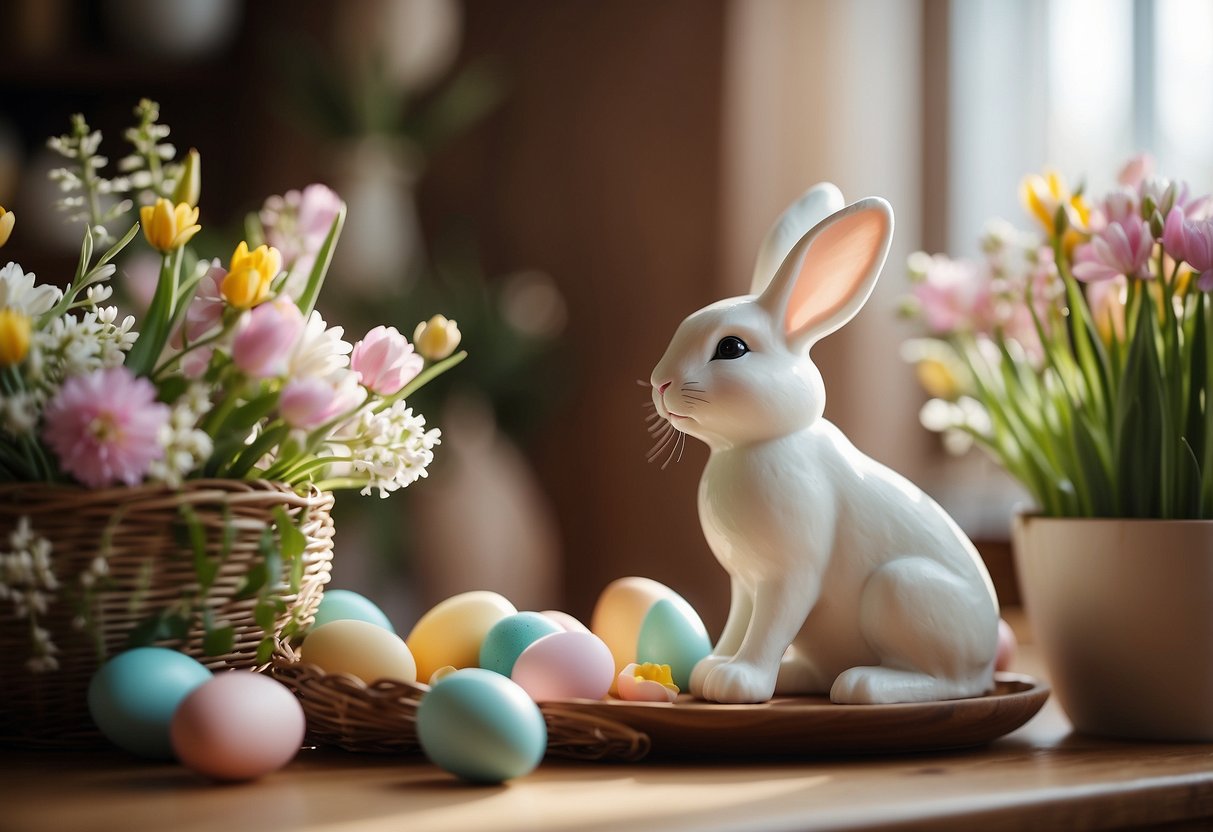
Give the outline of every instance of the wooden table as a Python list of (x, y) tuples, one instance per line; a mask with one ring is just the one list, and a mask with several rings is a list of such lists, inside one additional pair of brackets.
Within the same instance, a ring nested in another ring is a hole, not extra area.
[[(11, 832), (101, 831), (152, 832), (309, 830), (325, 832), (543, 830), (611, 831), (872, 829), (989, 830), (1014, 829), (1213, 828), (1213, 744), (1160, 744), (1105, 741), (1076, 736), (1053, 701), (1024, 728), (984, 748), (971, 751), (864, 759), (734, 763), (712, 759), (699, 764), (644, 763), (631, 765), (547, 762), (531, 775), (501, 787), (467, 787), (423, 761), (308, 750), (286, 769), (253, 784), (213, 786), (178, 766), (149, 764), (116, 752), (37, 752), (0, 750), (0, 831)], [(1038, 658), (1030, 646), (1023, 648), (1015, 669), (1041, 676)]]

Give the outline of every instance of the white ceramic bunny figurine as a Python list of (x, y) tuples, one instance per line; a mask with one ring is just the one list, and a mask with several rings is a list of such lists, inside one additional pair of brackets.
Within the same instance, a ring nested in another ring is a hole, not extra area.
[(699, 486), (698, 509), (707, 542), (731, 578), (731, 606), (722, 635), (712, 654), (695, 665), (690, 684), (692, 693), (713, 702), (762, 703), (776, 693), (825, 693), (838, 703), (886, 703), (952, 699), (980, 695), (992, 688), (999, 614), (992, 583), (971, 542), (933, 500), (904, 478), (858, 451), (824, 416), (824, 380), (808, 355), (812, 345), (850, 320), (870, 296), (890, 247), (894, 219), (888, 202), (870, 197), (846, 206), (837, 187), (821, 183), (790, 207), (771, 230), (759, 255), (751, 295), (720, 301), (693, 314), (681, 324), (650, 380), (656, 411), (680, 430), (705, 442), (712, 449)]

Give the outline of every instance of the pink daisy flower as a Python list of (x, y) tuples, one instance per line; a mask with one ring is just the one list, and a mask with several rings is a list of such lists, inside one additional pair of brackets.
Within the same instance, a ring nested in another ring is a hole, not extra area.
[(147, 379), (135, 377), (127, 368), (120, 366), (68, 378), (44, 411), (44, 438), (56, 455), (63, 470), (88, 487), (98, 488), (118, 483), (133, 486), (142, 481), (151, 463), (161, 458), (164, 452), (159, 437), (162, 428), (169, 422), (169, 406), (156, 401), (156, 389)]

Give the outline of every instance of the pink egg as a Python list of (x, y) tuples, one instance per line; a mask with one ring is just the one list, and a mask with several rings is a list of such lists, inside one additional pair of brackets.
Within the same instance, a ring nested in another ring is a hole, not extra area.
[(601, 639), (589, 632), (566, 631), (547, 635), (530, 644), (518, 658), (512, 670), (511, 679), (525, 690), (536, 702), (574, 698), (601, 700), (608, 692), (614, 679), (614, 660), (609, 649)]
[(1002, 671), (1009, 670), (1017, 652), (1018, 642), (1013, 630), (1005, 620), (1000, 619), (998, 630), (998, 642), (995, 663), (995, 670)]
[(178, 759), (195, 772), (217, 780), (236, 781), (253, 779), (281, 768), (295, 756), (303, 741), (305, 726), (303, 710), (295, 696), (283, 685), (267, 676), (247, 671), (234, 671), (219, 674), (196, 689), (184, 699), (174, 714), (171, 726), (172, 745)]
[(565, 631), (589, 632), (589, 630), (584, 624), (574, 617), (566, 612), (555, 610), (544, 610), (540, 614), (555, 622)]

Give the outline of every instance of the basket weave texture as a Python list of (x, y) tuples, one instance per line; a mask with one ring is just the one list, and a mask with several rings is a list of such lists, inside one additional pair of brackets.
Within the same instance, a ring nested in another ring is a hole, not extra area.
[[(313, 665), (300, 661), (297, 653), (288, 645), (281, 645), (271, 668), (273, 675), (295, 692), (305, 711), (309, 738), (317, 744), (339, 747), (347, 751), (367, 753), (414, 753), (420, 750), (416, 727), (417, 706), (429, 688), (423, 685), (390, 680), (379, 680), (369, 685), (355, 677), (344, 673), (328, 674)], [(636, 761), (644, 757), (650, 749), (650, 737), (617, 721), (582, 713), (567, 713), (540, 705), (548, 732), (547, 755), (582, 760)]]
[[(187, 652), (213, 670), (256, 667), (257, 647), (266, 634), (253, 618), (257, 598), (234, 599), (252, 569), (264, 565), (261, 543), (266, 530), (275, 526), (274, 513), (281, 506), (306, 538), (298, 592), (292, 592), (285, 574), (266, 591), (283, 602), (286, 610), (276, 615), (270, 635), (278, 635), (293, 617), (304, 625), (312, 620), (331, 570), (333, 524), (330, 515), (333, 495), (315, 490), (302, 496), (285, 485), (260, 481), (194, 480), (175, 490), (156, 485), (98, 490), (42, 484), (0, 485), (0, 550), (9, 546), (9, 536), (24, 516), (35, 534), (49, 540), (57, 587), (37, 624), (48, 630), (57, 650), (58, 668), (35, 673), (27, 667), (31, 649), (29, 620), (16, 616), (12, 605), (0, 604), (0, 744), (61, 747), (101, 742), (87, 712), (87, 685), (103, 659), (126, 648), (131, 630), (152, 615), (192, 597), (196, 611), (209, 610), (212, 621), (232, 624), (235, 638), (230, 650), (220, 655), (205, 655), (200, 616), (195, 616), (186, 638), (157, 640), (155, 644)], [(206, 556), (218, 561), (218, 572), (206, 596), (199, 599), (194, 547), (181, 544), (182, 505), (190, 505), (204, 534)], [(95, 567), (98, 556), (105, 559), (105, 575), (90, 592), (80, 577)]]

